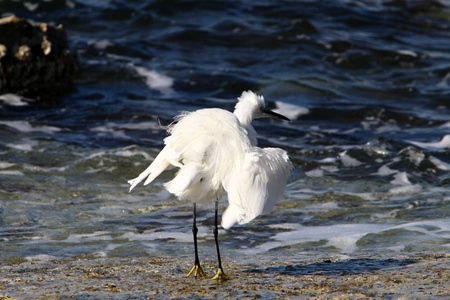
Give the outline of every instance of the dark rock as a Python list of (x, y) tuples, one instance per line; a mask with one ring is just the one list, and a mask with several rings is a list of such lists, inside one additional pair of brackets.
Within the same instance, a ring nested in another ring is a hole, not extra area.
[(40, 23), (32, 24), (25, 19), (14, 16), (3, 18), (0, 19), (0, 93), (15, 93), (28, 96), (39, 99), (43, 91), (51, 91), (52, 93), (61, 92), (67, 88), (71, 81), (78, 67), (77, 59), (68, 48), (66, 35), (62, 25), (52, 26), (46, 23)]

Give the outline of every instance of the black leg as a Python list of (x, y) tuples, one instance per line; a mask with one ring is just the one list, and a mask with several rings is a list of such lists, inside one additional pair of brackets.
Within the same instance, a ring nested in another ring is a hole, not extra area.
[(200, 264), (198, 254), (197, 237), (198, 229), (196, 225), (196, 205), (194, 202), (193, 207), (193, 221), (192, 230), (194, 243), (195, 255), (195, 260), (194, 264), (200, 266)]
[(199, 277), (206, 277), (206, 275), (202, 269), (200, 265), (199, 257), (198, 254), (197, 237), (198, 229), (196, 225), (196, 205), (194, 202), (193, 207), (193, 224), (192, 229), (194, 241), (195, 258), (194, 265), (190, 272), (187, 275), (188, 278), (192, 273), (196, 278)]
[(230, 279), (223, 271), (221, 260), (219, 245), (218, 238), (218, 200), (216, 200), (215, 205), (215, 222), (214, 233), (218, 262), (218, 270), (216, 274), (212, 279), (217, 280), (228, 280)]
[(216, 201), (215, 204), (215, 220), (214, 235), (216, 247), (217, 252), (218, 264), (218, 268), (221, 269), (222, 269), (222, 267), (220, 253), (218, 238), (218, 201)]

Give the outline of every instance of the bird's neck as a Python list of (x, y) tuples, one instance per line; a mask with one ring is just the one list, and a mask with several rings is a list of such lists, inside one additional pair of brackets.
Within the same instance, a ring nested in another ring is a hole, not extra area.
[(233, 113), (237, 118), (242, 126), (245, 128), (252, 127), (251, 123), (253, 119), (253, 116), (247, 112), (243, 112), (243, 111), (237, 108), (236, 108)]
[(250, 142), (251, 146), (255, 146), (257, 145), (256, 132), (251, 123), (253, 119), (253, 116), (247, 113), (242, 113), (239, 109), (235, 109), (234, 114), (237, 118), (238, 119), (241, 126), (246, 129)]

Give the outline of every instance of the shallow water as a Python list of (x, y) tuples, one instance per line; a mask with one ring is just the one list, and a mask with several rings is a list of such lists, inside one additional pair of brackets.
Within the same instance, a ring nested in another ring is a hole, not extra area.
[[(219, 232), (224, 256), (272, 253), (332, 253), (343, 254), (429, 251), (448, 252), (450, 243), (450, 121), (449, 105), (450, 55), (450, 7), (447, 2), (385, 1), (291, 1), (243, 1), (230, 3), (193, 1), (47, 1), (34, 5), (6, 0), (0, 8), (1, 15), (12, 13), (38, 21), (64, 23), (71, 46), (81, 61), (81, 72), (72, 89), (63, 95), (31, 95), (26, 99), (11, 95), (0, 96), (0, 258), (39, 260), (85, 255), (94, 257), (184, 255), (192, 253), (191, 205), (177, 202), (161, 185), (174, 174), (167, 172), (150, 186), (138, 188), (129, 195), (126, 181), (140, 173), (160, 150), (165, 133), (162, 125), (167, 125), (178, 112), (206, 107), (219, 107), (231, 110), (241, 91), (250, 89), (264, 95), (270, 106), (289, 116), (293, 122), (265, 120), (255, 122), (262, 146), (277, 146), (287, 150), (296, 167), (290, 177), (284, 198), (271, 215), (260, 217), (247, 225)], [(212, 205), (199, 207), (201, 255), (214, 257)], [(222, 212), (227, 203), (225, 198), (221, 204)]]

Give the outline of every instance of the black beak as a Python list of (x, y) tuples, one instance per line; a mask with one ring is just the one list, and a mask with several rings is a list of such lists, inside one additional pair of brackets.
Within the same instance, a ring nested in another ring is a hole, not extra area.
[(291, 121), (290, 119), (280, 114), (274, 112), (270, 110), (265, 109), (265, 110), (262, 112), (268, 116), (266, 117), (275, 117), (283, 120), (290, 121)]

